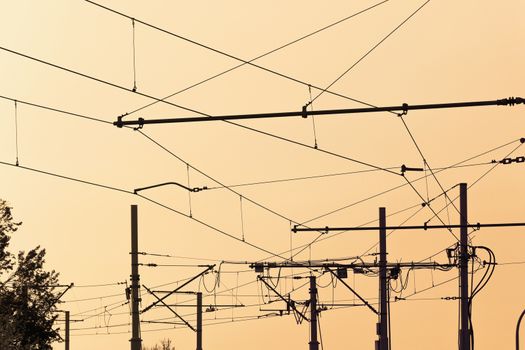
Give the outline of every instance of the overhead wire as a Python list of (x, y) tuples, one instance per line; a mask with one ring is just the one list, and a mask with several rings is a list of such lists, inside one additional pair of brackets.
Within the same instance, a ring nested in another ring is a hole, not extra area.
[[(264, 135), (283, 141), (311, 149), (340, 158), (376, 169), (380, 169), (392, 174), (399, 175), (399, 174), (382, 167), (366, 162), (325, 150), (280, 136), (241, 124), (229, 121), (223, 121), (228, 124), (229, 124)], [(91, 80), (129, 92), (143, 96), (151, 99), (160, 101), (157, 97), (140, 92), (134, 92), (123, 86), (98, 78), (46, 61), (0, 46), (0, 50), (8, 52), (42, 64), (50, 66)], [(210, 115), (202, 112), (167, 101), (162, 101), (164, 103), (205, 116), (210, 116)]]
[[(413, 298), (413, 296), (427, 291), (448, 283), (457, 279), (458, 277), (456, 276), (452, 278), (438, 283), (426, 288), (416, 291), (412, 294), (404, 297), (401, 299), (396, 299), (396, 301), (442, 301), (447, 298)], [(203, 326), (208, 326), (218, 324), (236, 322), (246, 319), (251, 316), (237, 316), (233, 319), (230, 317), (211, 319), (211, 322), (204, 322)], [(90, 335), (106, 335), (115, 334), (130, 333), (129, 329), (127, 332), (97, 333), (93, 333)], [(339, 306), (326, 310), (336, 310), (349, 308), (351, 306)], [(261, 319), (262, 315), (253, 316), (253, 320)], [(82, 336), (88, 334), (75, 333), (71, 336)], [(258, 304), (249, 305), (248, 307), (262, 306), (263, 304), (258, 303)], [(174, 329), (179, 327), (170, 327), (161, 330)], [(102, 328), (107, 328), (100, 326), (98, 327), (91, 327), (91, 329)], [(155, 331), (155, 329), (143, 330), (146, 332), (151, 331)], [(183, 317), (195, 315), (195, 313), (188, 314)], [(75, 331), (81, 331), (81, 329), (75, 329)], [(144, 321), (145, 323), (149, 323), (151, 321)], [(162, 318), (158, 320), (162, 320), (166, 318)], [(220, 320), (228, 320), (224, 322)], [(286, 316), (285, 314), (280, 316)], [(167, 318), (171, 320), (171, 317)], [(110, 325), (111, 328), (114, 325)], [(276, 316), (280, 314), (275, 314)], [(219, 320), (218, 322), (214, 320)]]
[(81, 179), (55, 173), (22, 165), (18, 165), (0, 160), (0, 164), (25, 170), (58, 178), (79, 183), (85, 184), (97, 187), (119, 192), (129, 194), (134, 194), (132, 191), (112, 186)]

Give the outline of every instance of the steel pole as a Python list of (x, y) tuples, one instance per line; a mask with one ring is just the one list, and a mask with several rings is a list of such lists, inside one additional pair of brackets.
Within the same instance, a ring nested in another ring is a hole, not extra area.
[(138, 268), (138, 209), (137, 205), (131, 205), (131, 293), (132, 315), (132, 338), (130, 339), (131, 345), (131, 350), (141, 350), (142, 346), (141, 342), (140, 333), (139, 303), (140, 302), (139, 291), (139, 280), (140, 280)]
[(197, 329), (196, 333), (197, 337), (197, 344), (196, 349), (198, 350), (202, 350), (202, 292), (198, 292), (197, 295)]
[(467, 201), (467, 183), (460, 183), (460, 222), (461, 226), (460, 231), (460, 265), (459, 269), (460, 285), (460, 342), (459, 340), (460, 350), (470, 350), (470, 338), (469, 315), (469, 307), (468, 272), (468, 263), (469, 259), (468, 246), (468, 235), (467, 226), (468, 222)]
[(309, 288), (310, 294), (310, 315), (311, 313), (310, 322), (310, 335), (309, 350), (319, 350), (319, 343), (317, 339), (317, 299), (316, 276), (310, 276), (310, 290)]
[(379, 330), (379, 350), (388, 350), (388, 327), (387, 290), (388, 286), (387, 271), (386, 232), (386, 211), (384, 207), (380, 207), (379, 210), (379, 222), (380, 226), (379, 235), (379, 246), (380, 250), (379, 259), (379, 283), (380, 295)]

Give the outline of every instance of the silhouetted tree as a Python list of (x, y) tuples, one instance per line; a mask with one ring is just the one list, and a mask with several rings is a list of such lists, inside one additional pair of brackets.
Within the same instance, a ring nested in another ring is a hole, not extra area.
[(11, 209), (4, 200), (0, 200), (0, 350), (45, 350), (52, 349), (51, 342), (61, 339), (57, 329), (53, 329), (53, 324), (56, 319), (57, 293), (54, 286), (58, 285), (58, 274), (54, 271), (44, 271), (44, 264), (45, 250), (38, 246), (26, 253), (21, 251), (16, 256), (8, 251), (11, 235), (16, 232), (21, 223), (13, 220)]
[(157, 344), (152, 347), (148, 348), (149, 347), (144, 347), (143, 350), (175, 350), (175, 346), (171, 346), (172, 342), (170, 339), (164, 339), (159, 343), (161, 344)]

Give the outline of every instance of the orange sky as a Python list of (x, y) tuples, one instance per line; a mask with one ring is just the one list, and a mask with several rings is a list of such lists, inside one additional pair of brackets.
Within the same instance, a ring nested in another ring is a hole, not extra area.
[[(13, 240), (13, 249), (29, 249), (39, 244), (47, 249), (47, 265), (61, 273), (61, 282), (78, 285), (62, 298), (76, 323), (71, 325), (71, 349), (128, 349), (131, 327), (124, 289), (130, 273), (130, 204), (139, 205), (139, 251), (177, 257), (140, 256), (141, 263), (174, 264), (206, 264), (224, 261), (255, 261), (270, 256), (264, 250), (290, 256), (290, 250), (316, 239), (315, 233), (290, 234), (290, 221), (316, 227), (374, 225), (380, 205), (389, 213), (415, 206), (387, 219), (389, 224), (423, 224), (433, 213), (418, 207), (422, 200), (409, 185), (320, 218), (311, 220), (406, 182), (401, 177), (380, 171), (235, 187), (231, 191), (217, 186), (368, 170), (367, 166), (323, 152), (327, 151), (398, 172), (401, 164), (422, 168), (423, 160), (399, 117), (389, 113), (316, 117), (315, 133), (319, 150), (315, 150), (312, 119), (295, 118), (242, 121), (241, 125), (304, 144), (297, 144), (223, 122), (152, 125), (136, 131), (18, 103), (16, 133), (14, 99), (67, 111), (109, 122), (154, 101), (144, 95), (162, 98), (237, 65), (238, 61), (137, 23), (135, 27), (136, 93), (130, 91), (134, 85), (132, 21), (81, 0), (24, 1), (2, 3), (0, 26), (0, 95), (9, 99), (0, 99), (0, 196), (13, 206), (16, 219), (25, 222)], [(361, 61), (362, 57), (425, 2), (391, 0), (255, 62), (296, 81), (247, 65), (170, 98), (170, 102), (210, 115), (299, 110), (310, 99), (308, 85), (326, 87), (358, 61), (356, 65), (330, 88), (332, 92), (378, 106), (486, 100), (522, 95), (525, 23), (522, 17), (525, 3), (515, 0), (503, 4), (486, 0), (474, 2), (431, 1)], [(381, 1), (271, 2), (252, 3), (243, 1), (185, 2), (99, 0), (103, 4), (132, 17), (243, 59), (253, 58), (367, 8)], [(219, 275), (215, 273), (188, 286), (188, 290), (206, 293), (204, 304), (244, 304), (243, 308), (224, 308), (205, 314), (204, 347), (208, 349), (307, 348), (308, 324), (297, 325), (292, 315), (244, 321), (267, 313), (266, 309), (284, 306), (277, 303), (261, 306), (268, 298), (248, 266), (224, 263), (216, 290), (208, 293)], [(518, 139), (524, 137), (522, 107), (490, 107), (410, 112), (403, 118), (431, 168), (447, 167), (488, 151), (464, 164), (476, 164), (525, 155)], [(456, 271), (411, 272), (404, 295), (416, 293), (412, 298), (391, 304), (392, 347), (410, 349), (454, 348), (457, 343), (457, 302), (439, 299), (457, 295), (457, 281), (420, 292), (458, 275)], [(450, 169), (436, 175), (445, 190), (463, 181), (472, 186), (469, 190), (469, 221), (482, 223), (524, 221), (523, 163), (492, 167), (488, 164)], [(498, 266), (488, 286), (474, 299), (474, 332), (478, 350), (513, 347), (515, 323), (524, 306), (521, 295), (523, 264)], [(320, 320), (325, 349), (374, 348), (376, 316), (363, 306), (323, 311)], [(447, 231), (409, 232), (393, 232), (388, 240), (389, 261), (420, 261), (455, 243)], [(375, 231), (326, 236), (294, 257), (299, 260), (361, 256), (378, 240)], [(524, 229), (484, 229), (472, 235), (472, 244), (491, 247), (500, 263), (523, 261)], [(141, 282), (146, 286), (170, 289), (199, 272), (202, 267), (141, 267)], [(195, 347), (194, 333), (186, 327), (142, 322), (142, 339), (147, 346), (169, 336), (180, 350)], [(196, 187), (208, 186), (209, 190), (191, 194), (191, 219), (187, 192), (174, 186), (149, 190), (143, 194), (183, 215), (128, 193), (42, 174), (28, 168), (129, 191), (161, 182), (176, 181)], [(325, 304), (353, 302), (354, 298), (340, 283), (333, 289), (329, 275), (319, 277), (319, 298)], [(190, 112), (159, 102), (125, 119), (196, 116)], [(350, 274), (347, 281), (372, 303), (377, 301), (377, 278)], [(313, 109), (354, 108), (362, 105), (326, 92), (313, 102)], [(301, 302), (307, 298), (306, 280), (280, 279), (278, 287), (283, 294), (297, 287), (292, 296)], [(443, 191), (433, 177), (413, 183), (422, 196), (432, 198)], [(168, 310), (156, 308), (141, 315), (142, 321), (174, 321)], [(16, 55), (6, 48), (125, 88), (119, 88)], [(458, 213), (452, 207), (440, 213), (442, 221), (458, 223)], [(180, 306), (177, 310), (194, 324), (194, 309)], [(195, 303), (189, 296), (178, 296), (170, 302)], [(155, 300), (143, 290), (143, 308)], [(442, 196), (433, 205), (440, 210), (445, 203)], [(17, 144), (20, 168), (8, 165), (16, 163)], [(362, 260), (372, 262), (375, 256), (365, 255)], [(458, 195), (457, 187), (450, 192), (451, 199)], [(445, 254), (433, 258), (446, 263)], [(420, 173), (406, 175), (412, 181)]]

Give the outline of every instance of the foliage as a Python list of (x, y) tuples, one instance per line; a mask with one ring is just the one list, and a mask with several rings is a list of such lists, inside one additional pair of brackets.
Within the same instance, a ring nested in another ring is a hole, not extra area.
[(21, 223), (14, 221), (11, 213), (11, 209), (4, 200), (0, 200), (0, 350), (47, 350), (52, 348), (50, 343), (60, 339), (58, 330), (52, 328), (56, 317), (57, 293), (54, 286), (58, 285), (58, 274), (54, 271), (44, 271), (45, 255), (45, 250), (38, 246), (26, 253), (21, 251), (16, 256), (8, 251), (11, 235), (17, 230)]
[(157, 344), (152, 347), (148, 348), (149, 347), (144, 347), (143, 350), (175, 350), (175, 346), (171, 346), (172, 342), (168, 337), (168, 339), (164, 339), (159, 343), (161, 344)]

